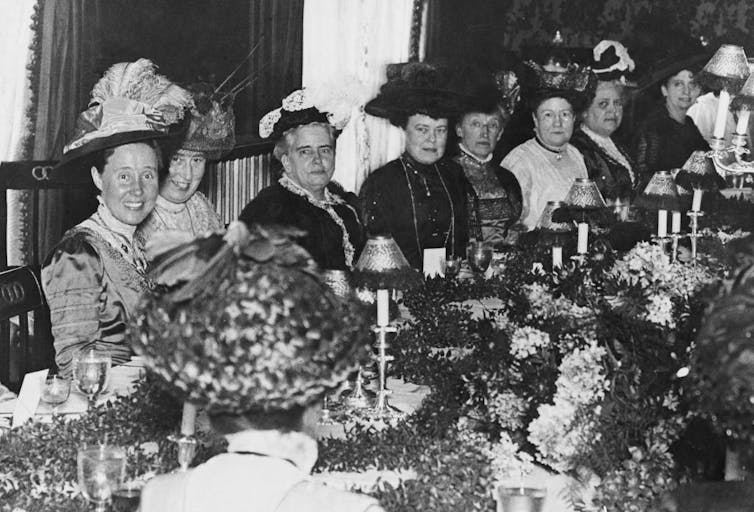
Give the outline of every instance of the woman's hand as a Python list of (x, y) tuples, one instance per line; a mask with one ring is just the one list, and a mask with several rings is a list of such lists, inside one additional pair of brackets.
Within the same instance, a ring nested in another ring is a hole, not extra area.
[(249, 239), (250, 231), (244, 222), (236, 220), (230, 223), (224, 236), (223, 239), (237, 251), (238, 251), (240, 247), (244, 246)]

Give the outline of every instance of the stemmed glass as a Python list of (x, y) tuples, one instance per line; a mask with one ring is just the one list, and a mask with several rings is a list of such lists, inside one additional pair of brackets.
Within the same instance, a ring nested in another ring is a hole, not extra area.
[(442, 261), (443, 270), (445, 278), (451, 279), (455, 278), (459, 273), (461, 266), (461, 259), (462, 258), (458, 257), (451, 256)]
[(111, 365), (111, 358), (109, 354), (91, 350), (74, 358), (74, 377), (77, 383), (78, 389), (88, 397), (88, 409), (93, 410), (97, 395), (104, 391), (107, 386)]
[(469, 264), (473, 271), (480, 273), (484, 273), (488, 268), (491, 262), (493, 254), (492, 248), (489, 244), (482, 242), (472, 242), (469, 246), (467, 254)]
[(91, 448), (83, 448), (78, 451), (77, 462), (79, 488), (86, 499), (95, 504), (97, 512), (105, 512), (107, 503), (111, 500), (114, 491), (121, 486), (125, 478), (126, 470), (126, 451), (123, 447), (104, 445)]
[(53, 419), (57, 416), (58, 406), (64, 403), (69, 397), (71, 384), (69, 380), (57, 375), (48, 375), (42, 387), (41, 400), (51, 405), (51, 411)]

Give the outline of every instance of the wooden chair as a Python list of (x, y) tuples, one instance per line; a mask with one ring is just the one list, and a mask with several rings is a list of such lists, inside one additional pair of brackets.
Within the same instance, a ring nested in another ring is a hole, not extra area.
[[(12, 390), (18, 391), (26, 373), (53, 360), (54, 354), (52, 350), (49, 316), (37, 272), (26, 266), (0, 272), (0, 382)], [(38, 312), (30, 318), (29, 313)], [(30, 331), (30, 324), (36, 327)]]

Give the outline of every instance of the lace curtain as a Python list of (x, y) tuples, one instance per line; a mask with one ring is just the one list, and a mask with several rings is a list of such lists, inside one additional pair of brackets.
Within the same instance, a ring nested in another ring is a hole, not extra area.
[[(408, 60), (413, 8), (413, 0), (309, 0), (304, 2), (303, 61), (302, 84), (306, 86), (354, 77), (366, 86), (366, 100), (373, 98), (386, 78), (385, 71), (387, 63), (404, 62)], [(350, 122), (338, 139), (337, 147), (335, 179), (348, 190), (357, 192), (369, 172), (395, 158), (402, 152), (404, 143), (402, 130), (391, 126), (388, 121), (364, 114), (362, 109), (354, 112)]]

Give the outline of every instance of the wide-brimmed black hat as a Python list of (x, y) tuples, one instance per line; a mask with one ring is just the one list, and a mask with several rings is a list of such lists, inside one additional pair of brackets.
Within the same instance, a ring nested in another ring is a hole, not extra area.
[(415, 114), (423, 114), (436, 119), (446, 118), (452, 118), (459, 114), (461, 110), (460, 96), (454, 91), (449, 88), (450, 76), (446, 69), (424, 62), (411, 62), (407, 63), (390, 64), (387, 67), (387, 82), (382, 86), (378, 95), (365, 106), (365, 111), (372, 115), (390, 120), (394, 125), (402, 127), (408, 117)]
[(101, 150), (131, 143), (166, 137), (170, 126), (182, 119), (186, 109), (194, 105), (190, 93), (156, 72), (156, 66), (146, 58), (130, 63), (118, 63), (109, 68), (93, 88), (89, 107), (77, 117), (73, 139), (64, 147), (63, 156), (55, 168), (54, 173), (64, 173), (73, 171), (83, 159)]

